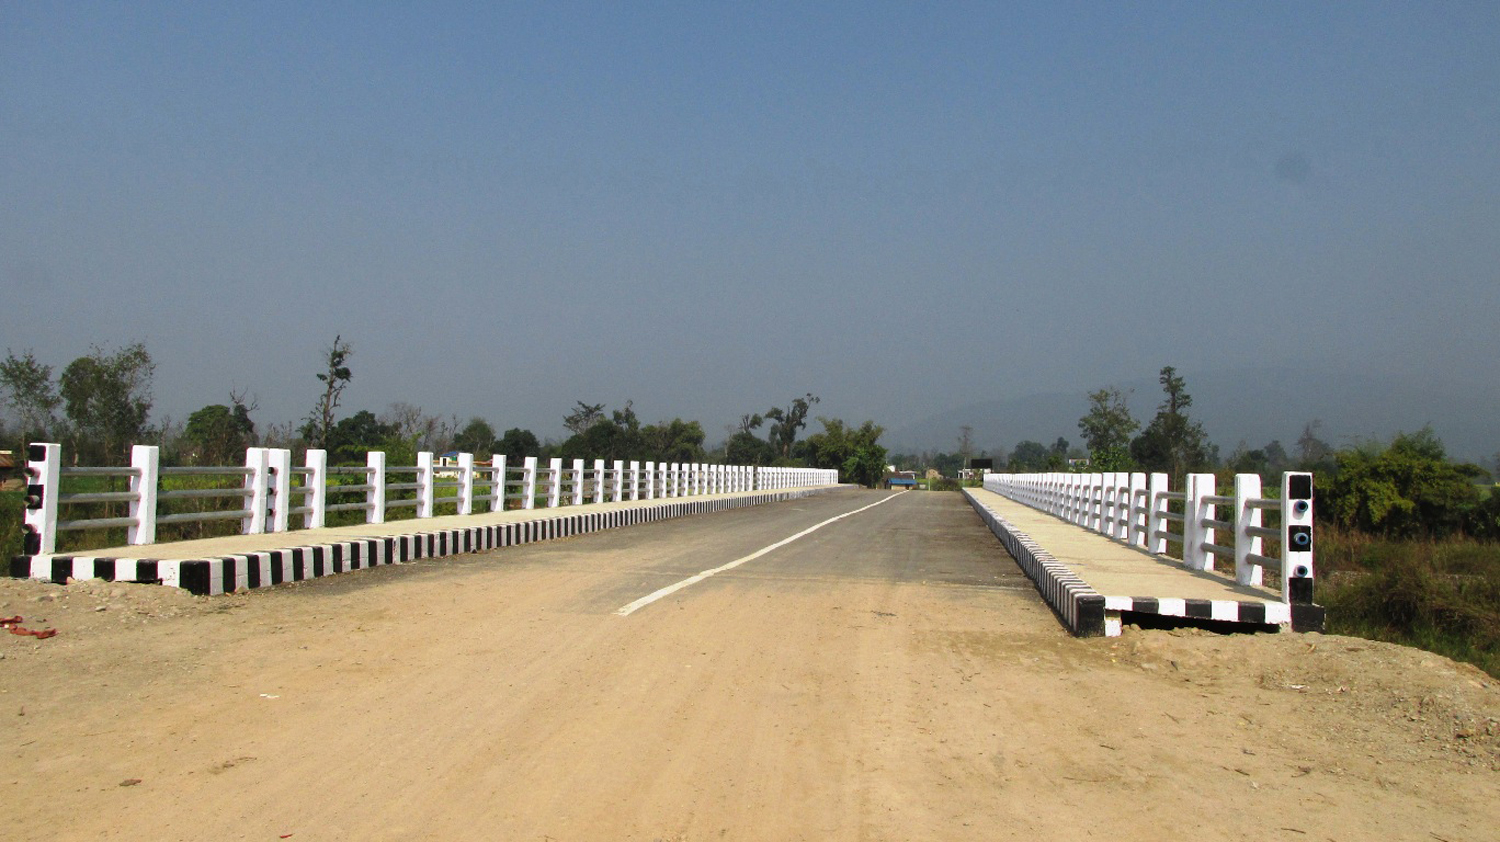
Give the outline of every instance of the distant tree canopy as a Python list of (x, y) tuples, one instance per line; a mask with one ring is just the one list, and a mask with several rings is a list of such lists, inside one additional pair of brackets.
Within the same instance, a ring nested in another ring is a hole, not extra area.
[(497, 446), (498, 439), (492, 426), (482, 418), (472, 417), (467, 424), (454, 438), (452, 446), (454, 450), (475, 454), (482, 459), (488, 459)]
[(52, 380), (51, 366), (39, 363), (29, 349), (19, 358), (8, 350), (6, 359), (0, 363), (0, 384), (5, 390), (5, 403), (16, 413), (20, 426), (18, 432), (23, 441), (47, 439), (56, 422), (55, 412), (62, 401)]
[(746, 430), (742, 430), (730, 436), (725, 446), (726, 462), (733, 464), (759, 466), (771, 466), (778, 460), (778, 453), (774, 445)]
[(1159, 380), (1166, 395), (1155, 416), (1142, 433), (1131, 442), (1130, 455), (1141, 468), (1147, 471), (1162, 471), (1178, 478), (1191, 471), (1211, 467), (1214, 457), (1207, 436), (1200, 423), (1190, 418), (1187, 411), (1193, 400), (1187, 392), (1184, 379), (1176, 374), (1172, 365), (1161, 368)]
[(1117, 387), (1109, 386), (1088, 394), (1089, 412), (1077, 422), (1089, 451), (1090, 469), (1098, 471), (1118, 471), (1130, 469), (1133, 465), (1129, 449), (1132, 436), (1139, 427), (1139, 423), (1132, 417), (1127, 402), (1127, 394)]
[(874, 487), (881, 481), (887, 466), (886, 449), (877, 443), (884, 429), (868, 420), (858, 428), (849, 427), (841, 419), (819, 417), (818, 421), (823, 425), (823, 431), (806, 438), (806, 449), (811, 467), (839, 470), (842, 480), (855, 482), (868, 487)]
[(128, 446), (145, 440), (147, 431), (146, 423), (152, 404), (152, 379), (155, 367), (150, 355), (141, 343), (133, 343), (109, 355), (96, 346), (89, 355), (76, 359), (63, 370), (59, 380), (60, 393), (69, 423), (72, 449), (84, 462), (98, 464), (124, 463)]
[(539, 455), (541, 448), (540, 442), (531, 431), (518, 428), (511, 428), (506, 431), (496, 445), (495, 450), (499, 453), (506, 456), (509, 462), (514, 462), (520, 460), (527, 456), (534, 456)]
[(235, 398), (232, 407), (220, 404), (208, 405), (189, 415), (182, 437), (191, 447), (185, 454), (188, 462), (200, 465), (230, 465), (244, 458), (244, 450), (254, 445), (257, 440), (255, 426), (250, 417), (250, 407)]
[(642, 426), (631, 403), (605, 417), (603, 404), (592, 405), (579, 401), (577, 410), (568, 419), (569, 429), (576, 427), (578, 431), (560, 446), (555, 455), (567, 460), (578, 459), (602, 459), (606, 461), (698, 462), (704, 459), (704, 431), (697, 421), (687, 421), (677, 418), (651, 425)]
[(1048, 470), (1051, 454), (1048, 448), (1039, 442), (1028, 440), (1024, 440), (1016, 444), (1009, 457), (1009, 469), (1014, 472), (1023, 473), (1039, 472)]
[(809, 392), (805, 396), (792, 400), (786, 408), (773, 407), (764, 414), (764, 420), (770, 422), (768, 439), (782, 458), (790, 458), (798, 435), (798, 431), (806, 426), (806, 419), (812, 405), (818, 403), (820, 399)]
[(1448, 462), (1443, 444), (1427, 427), (1413, 434), (1398, 434), (1389, 445), (1368, 444), (1336, 453), (1336, 470), (1330, 480), (1318, 490), (1317, 506), (1320, 516), (1329, 516), (1343, 526), (1395, 538), (1440, 537), (1466, 532), (1481, 537), (1498, 537), (1496, 516), (1500, 511), (1494, 504), (1483, 506), (1474, 480), (1484, 474), (1479, 466)]
[(354, 350), (337, 334), (333, 343), (324, 353), (325, 370), (315, 375), (324, 385), (324, 391), (319, 397), (311, 413), (305, 421), (300, 434), (311, 446), (334, 451), (333, 435), (337, 409), (340, 405), (342, 394), (352, 379), (352, 373), (347, 363)]

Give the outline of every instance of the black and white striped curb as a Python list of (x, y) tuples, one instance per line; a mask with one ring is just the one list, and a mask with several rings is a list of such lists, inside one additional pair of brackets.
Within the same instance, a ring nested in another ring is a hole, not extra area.
[(73, 578), (175, 586), (199, 595), (214, 595), (299, 581), (384, 565), (484, 551), (656, 521), (801, 498), (837, 487), (773, 491), (745, 496), (680, 501), (600, 512), (560, 513), (525, 521), (347, 540), (218, 557), (182, 560), (55, 555), (17, 556), (10, 560), (11, 577), (42, 579), (62, 584)]
[(1063, 620), (1067, 628), (1077, 636), (1118, 636), (1121, 632), (1121, 613), (1126, 612), (1260, 625), (1284, 625), (1292, 622), (1291, 606), (1278, 602), (1219, 600), (1149, 597), (1108, 596), (1100, 594), (1024, 533), (965, 489), (964, 493), (980, 516), (1034, 582), (1042, 596)]
[(1101, 636), (1106, 634), (1105, 611), (1105, 598), (1053, 557), (1027, 535), (990, 508), (984, 505), (968, 490), (964, 488), (964, 494), (983, 520), (1033, 581), (1040, 594), (1061, 618), (1070, 632), (1077, 636)]

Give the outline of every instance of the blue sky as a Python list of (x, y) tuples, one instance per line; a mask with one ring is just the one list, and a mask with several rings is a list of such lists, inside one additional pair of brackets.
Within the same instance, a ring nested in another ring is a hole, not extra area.
[(1167, 363), (1188, 374), (1264, 364), (1377, 375), (1395, 382), (1445, 381), (1500, 398), (1500, 49), (1500, 6), (1492, 3), (829, 3), (311, 4), (0, 3), (0, 344), (62, 366), (89, 348), (143, 340), (157, 360), (157, 420), (225, 400), (231, 387), (258, 395), (262, 423), (300, 418), (313, 406), (319, 353), (340, 333), (356, 348), (347, 408), (380, 411), (395, 400), (556, 436), (574, 399), (702, 420), (712, 439), (737, 417), (813, 390), (829, 414), (881, 423), (998, 394), (1083, 390), (1146, 377)]

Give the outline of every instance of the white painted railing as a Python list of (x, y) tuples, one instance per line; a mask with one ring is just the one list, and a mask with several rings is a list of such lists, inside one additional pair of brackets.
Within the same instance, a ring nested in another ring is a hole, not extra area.
[[(240, 519), (242, 534), (289, 531), (293, 515), (302, 517), (301, 529), (321, 528), (331, 512), (362, 511), (367, 523), (384, 523), (391, 509), (412, 508), (416, 518), (432, 518), (438, 505), (452, 505), (456, 514), (641, 500), (839, 484), (836, 470), (679, 463), (593, 460), (591, 469), (582, 458), (567, 464), (555, 457), (542, 466), (537, 457), (525, 457), (519, 466), (508, 464), (506, 455), (494, 454), (487, 463), (476, 461), (473, 454), (462, 453), (435, 463), (432, 452), (418, 452), (415, 466), (389, 466), (384, 452), (368, 451), (365, 466), (329, 466), (325, 450), (308, 449), (303, 466), (293, 467), (290, 449), (248, 448), (243, 467), (160, 467), (158, 447), (135, 445), (129, 467), (95, 468), (63, 467), (61, 446), (52, 442), (28, 446), (26, 510), (24, 516), (24, 554), (54, 554), (59, 532), (125, 527), (128, 545), (154, 544), (158, 524)], [(102, 518), (59, 519), (65, 507), (99, 503), (129, 503), (128, 515)], [(62, 479), (90, 476), (125, 480), (125, 491), (63, 493)], [(238, 508), (159, 514), (162, 501), (190, 499), (234, 499)], [(225, 478), (233, 484), (217, 488), (163, 488), (163, 477), (190, 475)], [(335, 496), (362, 495), (361, 502), (329, 502)], [(358, 478), (346, 485), (342, 478)]]
[[(1312, 530), (1312, 474), (1292, 471), (1282, 475), (1280, 497), (1263, 497), (1259, 474), (1236, 474), (1231, 494), (1219, 495), (1213, 473), (1188, 474), (1182, 491), (1170, 490), (1168, 474), (1120, 473), (1079, 473), (986, 474), (983, 482), (986, 489), (1153, 554), (1167, 554), (1169, 542), (1180, 544), (1182, 565), (1190, 569), (1212, 571), (1218, 558), (1232, 561), (1236, 581), (1243, 585), (1262, 585), (1265, 565), (1280, 568), (1282, 600), (1291, 603), (1311, 603), (1314, 577)], [(1263, 541), (1276, 541), (1280, 551), (1273, 557), (1264, 553)], [(1269, 528), (1261, 522), (1268, 511), (1279, 518), (1278, 528)], [(1230, 512), (1228, 518), (1220, 518), (1221, 509)]]

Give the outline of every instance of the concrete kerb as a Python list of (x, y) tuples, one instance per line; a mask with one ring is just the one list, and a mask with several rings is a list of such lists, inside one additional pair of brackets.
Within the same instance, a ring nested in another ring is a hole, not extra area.
[(1295, 623), (1291, 606), (1274, 600), (1212, 599), (1127, 596), (1101, 593), (1050, 554), (1028, 535), (984, 503), (968, 489), (964, 489), (966, 498), (1035, 584), (1042, 596), (1060, 617), (1069, 631), (1078, 636), (1119, 636), (1122, 631), (1122, 613), (1139, 613), (1198, 620), (1205, 620), (1254, 625), (1290, 626), (1293, 630), (1320, 631), (1322, 626), (1322, 615), (1304, 624)]
[[(389, 522), (390, 533), (208, 556), (184, 558), (136, 558), (55, 554), (12, 557), (9, 569), (10, 577), (42, 579), (62, 584), (72, 580), (91, 579), (178, 587), (198, 595), (214, 595), (305, 580), (384, 565), (498, 549), (656, 521), (802, 498), (845, 486), (821, 486), (679, 498), (666, 498), (632, 505), (594, 504), (576, 507), (593, 511), (568, 511), (574, 507), (535, 510), (537, 516), (524, 519), (432, 529), (420, 519)], [(298, 532), (281, 533), (289, 543), (297, 540)], [(483, 520), (484, 515), (473, 515), (466, 520)]]
[(996, 512), (985, 506), (967, 489), (963, 489), (965, 496), (980, 516), (1031, 579), (1044, 599), (1054, 610), (1071, 633), (1077, 636), (1102, 636), (1106, 634), (1104, 597), (1060, 563), (1028, 536)]

